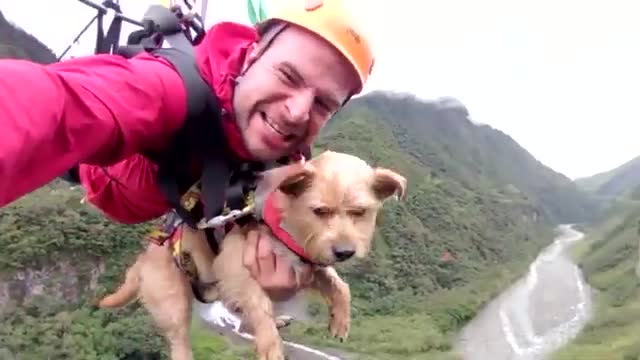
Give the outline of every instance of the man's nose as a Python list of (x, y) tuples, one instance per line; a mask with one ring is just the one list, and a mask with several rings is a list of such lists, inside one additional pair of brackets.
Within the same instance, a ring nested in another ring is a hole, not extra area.
[(298, 91), (289, 98), (286, 105), (287, 107), (289, 117), (288, 118), (289, 122), (296, 124), (305, 123), (309, 120), (311, 110), (313, 103), (314, 96), (312, 92), (313, 91), (305, 90), (307, 89)]

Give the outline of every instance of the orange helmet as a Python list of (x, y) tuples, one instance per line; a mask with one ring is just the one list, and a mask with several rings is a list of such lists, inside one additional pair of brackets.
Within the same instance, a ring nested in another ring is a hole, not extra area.
[(259, 33), (263, 34), (274, 22), (282, 21), (300, 26), (315, 33), (330, 43), (347, 59), (359, 76), (360, 83), (354, 94), (361, 92), (372, 70), (374, 63), (374, 56), (369, 41), (362, 33), (353, 16), (345, 6), (344, 0), (271, 0), (267, 19), (257, 25)]

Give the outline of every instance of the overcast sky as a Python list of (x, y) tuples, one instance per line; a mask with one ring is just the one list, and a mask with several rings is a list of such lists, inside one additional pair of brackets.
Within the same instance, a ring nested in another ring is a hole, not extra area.
[[(526, 0), (397, 0), (393, 1), (351, 0), (361, 11), (362, 18), (372, 35), (377, 52), (376, 69), (367, 90), (386, 89), (410, 92), (427, 99), (453, 95), (467, 106), (474, 121), (485, 123), (506, 132), (543, 163), (572, 178), (589, 175), (612, 168), (640, 154), (640, 106), (640, 22), (636, 19), (640, 6), (636, 0)], [(0, 8), (8, 18), (43, 41), (57, 53), (61, 53), (93, 15), (93, 11), (75, 0), (0, 0)], [(208, 25), (221, 20), (248, 22), (244, 0), (209, 0)], [(150, 0), (120, 0), (123, 10), (132, 17), (140, 17)], [(79, 55), (93, 51), (95, 33), (93, 27), (72, 53)]]

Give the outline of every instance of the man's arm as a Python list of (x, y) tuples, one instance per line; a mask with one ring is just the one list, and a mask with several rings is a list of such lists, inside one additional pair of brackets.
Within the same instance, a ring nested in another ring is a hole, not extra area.
[(136, 154), (108, 167), (82, 164), (79, 168), (80, 181), (86, 192), (86, 200), (97, 208), (107, 217), (114, 221), (125, 224), (134, 224), (149, 221), (161, 216), (171, 209), (163, 194), (157, 184), (157, 165), (140, 154)]
[(0, 207), (47, 183), (78, 163), (108, 165), (144, 149), (154, 149), (165, 145), (184, 119), (186, 100), (184, 86), (179, 76), (166, 61), (144, 54), (137, 58), (128, 60), (116, 55), (102, 55), (79, 58), (49, 65), (43, 65), (21, 60), (0, 60)]

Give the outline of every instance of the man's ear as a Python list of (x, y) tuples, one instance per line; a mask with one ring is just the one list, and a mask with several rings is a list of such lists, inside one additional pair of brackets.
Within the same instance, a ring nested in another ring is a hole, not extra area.
[(309, 164), (296, 164), (295, 170), (290, 172), (282, 181), (278, 187), (279, 190), (285, 194), (294, 197), (299, 196), (311, 186), (315, 174), (313, 167)]
[(372, 186), (374, 194), (376, 195), (378, 199), (382, 201), (395, 194), (396, 194), (396, 198), (404, 199), (406, 194), (407, 181), (406, 178), (391, 170), (384, 168), (374, 168), (374, 178)]

